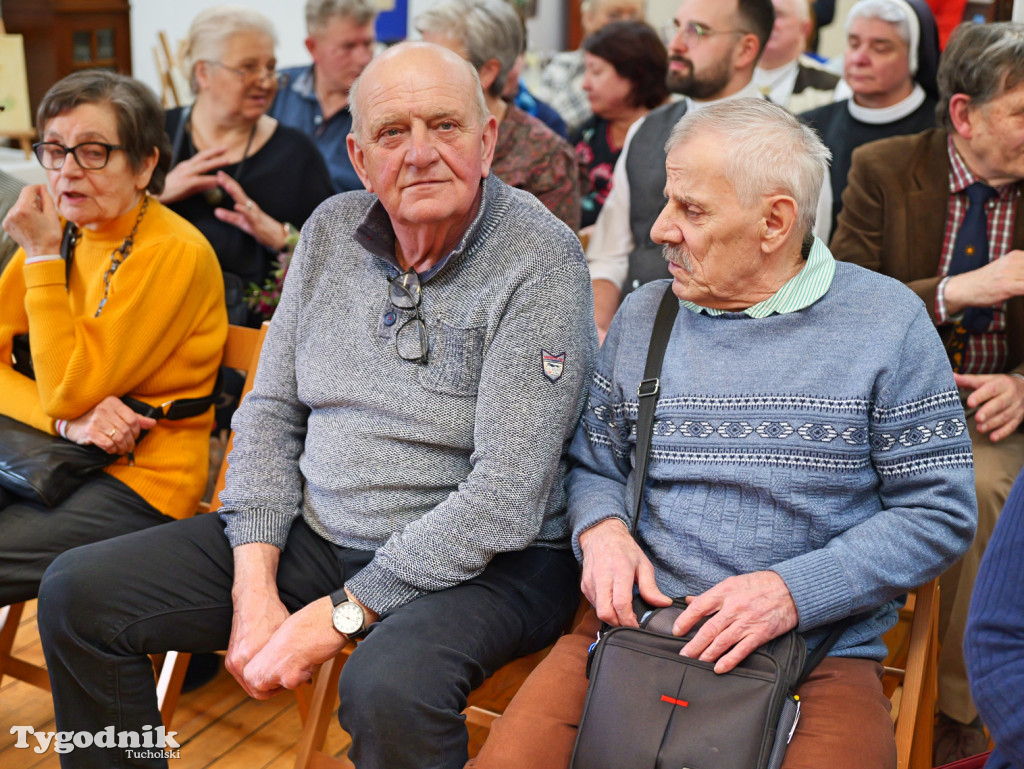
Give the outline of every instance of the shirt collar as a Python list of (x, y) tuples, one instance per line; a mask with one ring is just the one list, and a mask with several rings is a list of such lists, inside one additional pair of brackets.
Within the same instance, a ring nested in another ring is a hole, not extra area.
[[(957, 149), (953, 140), (952, 133), (947, 136), (947, 149), (950, 162), (949, 189), (950, 195), (964, 192), (971, 184), (980, 180), (970, 170)], [(1012, 182), (996, 189), (1001, 200), (1021, 195), (1021, 184)]]
[[(752, 318), (763, 318), (773, 314), (787, 314), (807, 308), (820, 299), (830, 288), (835, 272), (835, 260), (826, 245), (819, 238), (815, 237), (806, 262), (799, 272), (789, 280), (775, 293), (767, 299), (741, 311)], [(704, 307), (685, 300), (680, 300), (681, 305), (696, 313), (703, 313), (713, 316), (720, 316), (732, 311)]]
[(850, 115), (855, 119), (863, 123), (878, 125), (882, 125), (898, 121), (910, 115), (922, 105), (926, 98), (926, 94), (921, 85), (915, 82), (912, 92), (902, 100), (888, 107), (876, 108), (866, 107), (856, 104), (852, 95), (847, 102)]
[(752, 79), (743, 89), (731, 95), (715, 100), (697, 101), (687, 96), (687, 111), (698, 110), (706, 105), (732, 99), (743, 98), (754, 98), (763, 99), (764, 97)]
[(306, 99), (313, 100), (317, 99), (315, 91), (314, 68), (311, 64), (310, 66), (297, 75), (290, 85), (291, 90)]
[[(395, 256), (395, 233), (390, 219), (380, 200), (376, 199), (355, 231), (355, 238), (366, 250), (385, 261), (395, 269), (399, 275), (403, 272)], [(480, 203), (477, 213), (456, 247), (442, 258), (432, 267), (419, 275), (421, 282), (426, 282), (440, 271), (451, 260), (467, 251), (469, 247), (475, 243), (485, 220), (485, 213), (492, 204), (500, 183), (494, 174), (490, 173), (483, 181)]]

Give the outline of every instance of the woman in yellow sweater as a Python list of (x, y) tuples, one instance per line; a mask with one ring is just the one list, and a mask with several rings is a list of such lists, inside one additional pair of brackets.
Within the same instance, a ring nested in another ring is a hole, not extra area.
[[(0, 606), (34, 597), (44, 570), (55, 557), (67, 549), (186, 516), (194, 512), (205, 485), (213, 410), (177, 421), (142, 418), (119, 399), (126, 395), (150, 405), (209, 395), (214, 388), (227, 329), (222, 279), (216, 256), (202, 234), (151, 196), (161, 192), (171, 156), (160, 105), (145, 86), (124, 76), (89, 69), (57, 82), (40, 103), (37, 120), (42, 140), (34, 149), (48, 176), (48, 186), (27, 186), (4, 221), (4, 229), (22, 246), (0, 277), (0, 413), (80, 444), (91, 444), (120, 457), (51, 509), (0, 491)], [(13, 339), (28, 333), (35, 380), (12, 368)], [(62, 232), (67, 221), (78, 237), (61, 257)]]

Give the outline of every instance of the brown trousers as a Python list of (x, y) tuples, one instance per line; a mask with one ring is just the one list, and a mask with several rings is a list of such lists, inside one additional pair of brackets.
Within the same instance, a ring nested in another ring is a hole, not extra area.
[(938, 665), (938, 706), (943, 713), (962, 723), (970, 723), (978, 714), (970, 695), (962, 648), (970, 600), (977, 572), (985, 549), (1013, 483), (1024, 464), (1024, 433), (1016, 432), (996, 443), (976, 431), (973, 414), (967, 420), (974, 454), (975, 482), (978, 505), (978, 528), (973, 544), (961, 560), (940, 577), (940, 601), (939, 634), (941, 649)]
[[(880, 686), (881, 666), (872, 660), (827, 657), (799, 689), (802, 705), (800, 722), (788, 750), (782, 769), (893, 769), (896, 765), (896, 751), (889, 703)], [(467, 764), (467, 769), (567, 769), (571, 757), (587, 688), (585, 669), (588, 649), (601, 625), (592, 608), (573, 632), (561, 638), (547, 658), (533, 672), (506, 710), (504, 715), (492, 724), (490, 734), (479, 755)]]

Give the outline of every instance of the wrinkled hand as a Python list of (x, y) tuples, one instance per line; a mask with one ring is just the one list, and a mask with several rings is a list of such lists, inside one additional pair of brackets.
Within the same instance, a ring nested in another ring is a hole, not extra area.
[(170, 170), (166, 178), (164, 190), (159, 197), (161, 203), (170, 204), (217, 187), (218, 183), (217, 177), (212, 172), (225, 165), (227, 148), (223, 147), (204, 149), (186, 160), (181, 161)]
[(1024, 251), (1015, 249), (979, 268), (950, 277), (945, 286), (944, 299), (949, 314), (956, 314), (968, 307), (993, 307), (1013, 297), (1024, 295)]
[(233, 614), (232, 626), (225, 666), (250, 696), (265, 698), (276, 692), (257, 691), (249, 689), (244, 674), (245, 666), (265, 645), (290, 614), (280, 599), (276, 583), (276, 574), (281, 550), (272, 544), (255, 542), (236, 546), (233, 551), (234, 577), (232, 590)]
[(727, 673), (759, 646), (797, 626), (798, 614), (792, 597), (785, 583), (777, 573), (768, 570), (727, 578), (698, 597), (687, 597), (688, 607), (676, 620), (673, 626), (673, 634), (683, 636), (703, 617), (710, 617), (694, 637), (681, 651), (683, 655), (709, 662), (717, 661), (714, 668), (716, 673)]
[(616, 626), (638, 627), (632, 604), (634, 584), (638, 585), (640, 594), (650, 605), (667, 607), (672, 601), (657, 588), (653, 567), (620, 519), (612, 517), (580, 533), (579, 544), (584, 556), (581, 589), (596, 610), (600, 620)]
[(156, 420), (136, 413), (115, 396), (107, 396), (100, 403), (78, 418), (68, 421), (65, 432), (68, 439), (80, 445), (92, 444), (111, 454), (123, 455), (132, 451), (142, 430), (148, 430), (156, 426)]
[(330, 596), (326, 596), (313, 602), (286, 619), (263, 647), (244, 668), (244, 688), (258, 699), (265, 699), (284, 689), (294, 690), (303, 683), (312, 679), (320, 665), (333, 657), (347, 644), (349, 639), (334, 628), (332, 620), (333, 606)]
[(60, 253), (62, 230), (57, 209), (45, 185), (29, 185), (22, 189), (14, 205), (3, 220), (2, 227), (24, 250), (28, 257)]
[(249, 197), (239, 183), (223, 172), (217, 172), (217, 182), (236, 202), (233, 211), (219, 207), (214, 209), (215, 216), (220, 220), (239, 228), (253, 237), (264, 246), (276, 252), (284, 249), (286, 242), (283, 222), (278, 221), (261, 210), (259, 206)]
[(958, 387), (973, 390), (967, 399), (968, 408), (976, 409), (975, 418), (978, 431), (989, 435), (991, 442), (997, 442), (1015, 431), (1024, 417), (1024, 381), (1020, 377), (1004, 374), (978, 375), (953, 374)]

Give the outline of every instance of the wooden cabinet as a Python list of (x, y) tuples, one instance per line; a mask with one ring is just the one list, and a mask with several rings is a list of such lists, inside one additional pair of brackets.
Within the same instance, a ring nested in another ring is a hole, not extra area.
[(131, 75), (131, 50), (128, 0), (0, 0), (6, 31), (23, 35), (31, 106), (33, 114), (46, 91), (59, 79), (81, 69), (100, 67)]

